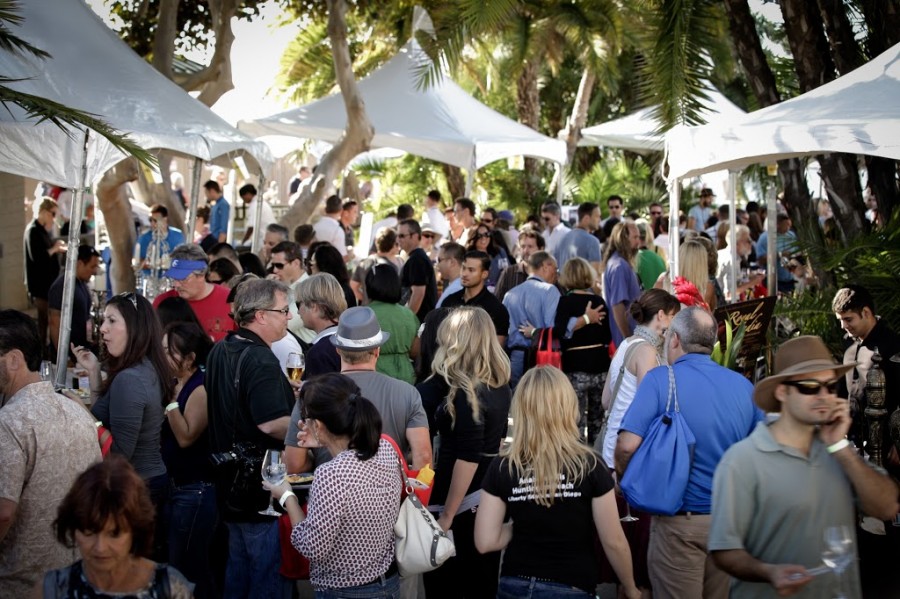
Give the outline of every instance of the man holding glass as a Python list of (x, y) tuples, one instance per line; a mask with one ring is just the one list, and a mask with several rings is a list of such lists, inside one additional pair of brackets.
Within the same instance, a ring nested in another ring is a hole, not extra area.
[(759, 382), (754, 391), (754, 402), (766, 412), (781, 412), (772, 424), (760, 423), (748, 438), (734, 445), (724, 455), (715, 472), (709, 550), (716, 565), (733, 577), (730, 597), (771, 597), (778, 596), (817, 597), (833, 596), (835, 581), (831, 576), (817, 576), (833, 569), (841, 585), (837, 595), (851, 599), (862, 597), (856, 558), (854, 497), (863, 513), (890, 520), (898, 511), (898, 487), (886, 474), (877, 471), (862, 460), (846, 436), (851, 423), (849, 403), (835, 396), (838, 379), (856, 364), (837, 365), (820, 337), (804, 336), (786, 341), (775, 356), (775, 374)]

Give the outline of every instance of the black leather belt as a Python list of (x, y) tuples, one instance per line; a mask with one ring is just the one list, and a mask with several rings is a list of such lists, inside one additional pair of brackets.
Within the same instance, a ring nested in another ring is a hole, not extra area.
[(392, 561), (392, 562), (386, 572), (382, 575), (360, 586), (366, 586), (374, 584), (381, 582), (385, 582), (389, 578), (398, 573), (398, 567), (396, 561)]

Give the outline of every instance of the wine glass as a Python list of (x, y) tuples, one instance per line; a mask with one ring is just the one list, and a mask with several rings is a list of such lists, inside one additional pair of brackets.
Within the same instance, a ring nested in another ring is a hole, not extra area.
[[(284, 481), (286, 474), (286, 466), (283, 462), (281, 452), (276, 450), (267, 450), (262, 465), (262, 476), (265, 481), (274, 486), (280, 485)], [(274, 495), (270, 500), (269, 505), (266, 510), (260, 511), (258, 514), (272, 516), (281, 516), (274, 508)]]
[(295, 352), (291, 352), (288, 356), (286, 363), (286, 368), (289, 379), (293, 382), (298, 382), (301, 380), (305, 366), (305, 361), (302, 353)]
[(635, 522), (639, 520), (639, 518), (632, 515), (630, 509), (630, 504), (626, 501), (626, 515), (620, 518), (620, 522)]
[(43, 360), (40, 364), (40, 377), (43, 382), (51, 382), (52, 378), (51, 363), (49, 360)]
[(853, 560), (854, 555), (853, 540), (850, 529), (847, 525), (840, 525), (827, 527), (824, 534), (825, 547), (822, 553), (823, 562), (834, 572), (838, 582), (837, 595), (834, 599), (845, 599), (843, 573)]

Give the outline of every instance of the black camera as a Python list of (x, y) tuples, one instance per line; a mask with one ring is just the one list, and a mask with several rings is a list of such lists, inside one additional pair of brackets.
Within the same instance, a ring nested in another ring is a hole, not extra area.
[(230, 450), (211, 454), (210, 460), (215, 468), (232, 464), (256, 466), (261, 463), (264, 452), (253, 443), (248, 443), (240, 442), (234, 444)]

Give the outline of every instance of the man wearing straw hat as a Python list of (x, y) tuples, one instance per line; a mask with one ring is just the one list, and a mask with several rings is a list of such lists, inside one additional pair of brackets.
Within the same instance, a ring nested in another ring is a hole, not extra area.
[[(775, 374), (757, 383), (753, 399), (765, 412), (781, 412), (772, 424), (759, 423), (752, 434), (726, 451), (714, 475), (712, 518), (708, 548), (717, 565), (732, 576), (731, 598), (784, 596), (813, 597), (831, 596), (834, 578), (813, 576), (824, 571), (812, 569), (822, 563), (825, 529), (842, 525), (849, 539), (855, 541), (854, 495), (862, 512), (884, 519), (892, 518), (898, 509), (898, 487), (891, 479), (866, 464), (846, 437), (851, 423), (849, 403), (834, 394), (841, 375), (857, 364), (837, 364), (820, 337), (802, 336), (783, 343), (775, 357)], [(862, 597), (854, 544), (850, 549), (853, 558), (842, 577), (847, 599)]]

